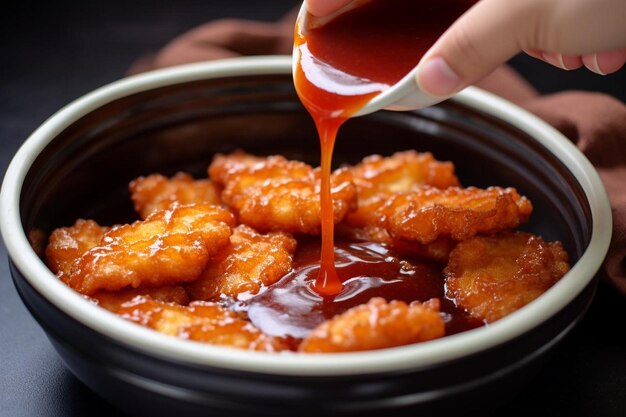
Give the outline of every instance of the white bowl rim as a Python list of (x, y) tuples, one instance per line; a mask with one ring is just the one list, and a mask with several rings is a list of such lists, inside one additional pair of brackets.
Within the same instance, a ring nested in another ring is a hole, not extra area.
[(44, 147), (65, 128), (84, 115), (109, 102), (138, 92), (174, 84), (221, 77), (270, 74), (291, 74), (291, 56), (258, 56), (184, 65), (133, 76), (112, 83), (87, 94), (64, 107), (43, 123), (24, 143), (14, 157), (6, 173), (0, 194), (0, 229), (10, 258), (29, 283), (46, 299), (73, 319), (118, 342), (145, 353), (193, 365), (276, 375), (315, 376), (353, 375), (412, 370), (440, 365), (502, 344), (538, 326), (570, 303), (590, 282), (600, 267), (609, 247), (612, 228), (611, 208), (605, 189), (595, 169), (582, 153), (566, 138), (545, 122), (503, 99), (476, 88), (468, 88), (452, 99), (472, 108), (487, 112), (529, 134), (559, 158), (578, 180), (589, 202), (592, 219), (592, 235), (588, 248), (566, 276), (539, 298), (516, 312), (488, 326), (424, 343), (367, 352), (319, 355), (279, 354), (246, 351), (202, 344), (166, 336), (126, 321), (91, 303), (57, 279), (33, 251), (23, 230), (19, 210), (20, 194), (24, 179), (34, 160)]

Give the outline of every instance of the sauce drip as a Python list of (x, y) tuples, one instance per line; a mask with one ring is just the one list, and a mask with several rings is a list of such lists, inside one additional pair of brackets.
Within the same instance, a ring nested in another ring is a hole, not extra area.
[(446, 334), (452, 334), (481, 326), (482, 322), (470, 317), (445, 297), (440, 267), (424, 262), (403, 260), (383, 244), (371, 242), (360, 242), (338, 241), (335, 250), (337, 276), (342, 284), (342, 289), (331, 302), (324, 302), (323, 296), (317, 293), (314, 287), (320, 268), (320, 247), (318, 238), (300, 241), (294, 261), (294, 269), (278, 282), (268, 287), (261, 293), (245, 301), (239, 302), (234, 308), (240, 311), (246, 311), (249, 319), (266, 334), (304, 338), (314, 327), (355, 306), (366, 303), (373, 297), (378, 296), (390, 300), (400, 300), (409, 303), (415, 300), (424, 302), (432, 298), (440, 298), (442, 315), (446, 324)]
[(296, 61), (294, 81), (297, 92), (302, 102), (313, 118), (320, 138), (321, 154), (321, 224), (322, 234), (321, 267), (312, 288), (322, 297), (332, 297), (341, 293), (343, 286), (335, 268), (334, 217), (330, 179), (333, 149), (339, 127), (374, 97), (402, 79), (419, 61), (423, 55), (436, 40), (476, 0), (370, 0), (351, 10), (345, 12), (326, 23), (310, 14), (306, 16), (306, 27), (302, 27), (301, 20), (297, 21), (294, 42), (294, 57)]

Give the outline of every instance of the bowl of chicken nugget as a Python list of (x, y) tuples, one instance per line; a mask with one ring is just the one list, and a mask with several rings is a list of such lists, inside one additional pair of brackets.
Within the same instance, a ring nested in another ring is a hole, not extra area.
[(101, 88), (69, 104), (43, 123), (27, 140), (15, 156), (5, 176), (0, 201), (2, 235), (7, 246), (12, 277), (21, 298), (71, 372), (91, 389), (129, 415), (298, 415), (424, 412), (434, 415), (493, 409), (527, 384), (554, 349), (583, 316), (594, 295), (598, 272), (611, 239), (611, 212), (606, 193), (594, 168), (562, 134), (514, 105), (474, 87), (437, 106), (410, 112), (383, 111), (349, 120), (337, 136), (330, 179), (334, 221), (334, 263), (342, 291), (329, 297), (316, 291), (321, 255), (319, 140), (314, 125), (293, 89), (290, 57), (275, 56), (234, 59), (181, 66), (130, 77)]

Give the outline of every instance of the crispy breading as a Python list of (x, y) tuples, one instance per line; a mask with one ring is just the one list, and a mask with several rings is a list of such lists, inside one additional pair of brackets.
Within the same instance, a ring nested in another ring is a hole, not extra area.
[(547, 243), (540, 237), (528, 233), (518, 232), (489, 237), (481, 236), (459, 243), (451, 253), (449, 263), (444, 272), (446, 279), (446, 296), (454, 299), (457, 305), (465, 309), (473, 316), (489, 323), (497, 320), (517, 310), (538, 297), (553, 285), (569, 270), (568, 257), (560, 242)]
[(522, 196), (513, 188), (490, 187), (486, 189), (453, 187), (442, 190), (435, 188), (421, 189), (413, 192), (397, 194), (390, 198), (386, 204), (379, 209), (380, 225), (388, 231), (393, 238), (425, 244), (433, 242), (441, 235), (450, 236), (456, 240), (465, 240), (479, 233), (493, 233), (514, 228), (527, 221), (532, 211), (532, 206), (529, 200)]
[(407, 257), (413, 257), (429, 261), (433, 261), (443, 265), (447, 263), (451, 252), (457, 244), (458, 242), (448, 236), (442, 235), (432, 242), (425, 244), (397, 239), (391, 240), (390, 247), (393, 248), (400, 256)]
[(46, 233), (42, 229), (36, 228), (32, 228), (28, 233), (28, 240), (32, 249), (41, 259), (45, 258), (45, 253), (48, 241)]
[(129, 189), (131, 193), (131, 198), (134, 204), (135, 210), (139, 213), (141, 218), (144, 219), (150, 214), (158, 210), (168, 209), (175, 203), (182, 205), (197, 203), (219, 205), (221, 202), (219, 196), (219, 190), (213, 182), (207, 179), (195, 180), (188, 174), (180, 172), (171, 178), (158, 174), (153, 174), (146, 177), (139, 177), (129, 183)]
[(368, 303), (356, 306), (316, 327), (303, 341), (299, 347), (299, 351), (309, 353), (319, 353), (360, 351), (387, 348), (425, 341), (442, 337), (445, 332), (445, 324), (439, 313), (439, 300), (433, 299), (425, 303), (413, 302), (408, 305), (401, 301), (394, 301), (388, 302), (379, 297), (371, 299)]
[(172, 285), (197, 279), (205, 268), (209, 259), (228, 244), (234, 220), (233, 215), (226, 210), (216, 206), (197, 204), (196, 205), (176, 206), (170, 210), (156, 211), (145, 220), (113, 228), (104, 235), (100, 245), (89, 250), (76, 260), (68, 274), (63, 274), (62, 279), (71, 287), (84, 295), (91, 295), (100, 290), (116, 291), (128, 287)]
[(223, 187), (231, 177), (239, 175), (240, 172), (244, 170), (253, 169), (255, 165), (263, 166), (266, 162), (266, 158), (252, 155), (239, 150), (226, 155), (222, 154), (215, 155), (211, 164), (208, 169), (209, 178), (217, 184)]
[(435, 159), (431, 153), (420, 153), (413, 151), (406, 151), (396, 153), (389, 157), (374, 155), (365, 158), (358, 164), (349, 168), (356, 186), (358, 195), (358, 210), (347, 215), (345, 222), (354, 227), (374, 226), (378, 220), (376, 212), (387, 200), (392, 195), (401, 192), (408, 192), (423, 186), (430, 186), (443, 189), (454, 186), (459, 186), (459, 182), (454, 172), (454, 165), (450, 162), (442, 162)]
[[(261, 232), (280, 231), (291, 233), (320, 234), (320, 171), (302, 162), (288, 160), (281, 156), (273, 156), (262, 158), (236, 153), (232, 155), (217, 155), (208, 170), (213, 180), (225, 186), (221, 198), (238, 216), (239, 221)], [(347, 169), (338, 169), (331, 174), (331, 192), (333, 200), (334, 216), (335, 223), (341, 221), (349, 211), (355, 209), (357, 201), (356, 188), (352, 181), (352, 176)]]
[(60, 275), (68, 274), (74, 262), (87, 251), (99, 245), (104, 235), (111, 228), (98, 225), (95, 221), (91, 220), (78, 219), (72, 226), (55, 229), (51, 234), (48, 240), (48, 244), (45, 251), (48, 266), (55, 274)]
[(125, 303), (118, 309), (117, 314), (123, 318), (171, 336), (217, 345), (250, 350), (273, 352), (289, 349), (289, 343), (284, 339), (266, 335), (249, 322), (241, 318), (235, 313), (211, 302), (194, 302), (187, 306), (181, 306), (157, 301), (148, 296), (139, 296)]
[(230, 244), (219, 253), (209, 264), (199, 279), (189, 284), (187, 288), (193, 300), (219, 300), (222, 295), (234, 298), (243, 293), (252, 294), (258, 293), (262, 286), (267, 286), (273, 284), (286, 274), (292, 268), (292, 256), (295, 250), (297, 242), (291, 235), (280, 232), (274, 232), (263, 235), (244, 225), (240, 225), (233, 229), (233, 233), (230, 238)]
[[(560, 242), (547, 243), (540, 237), (512, 230), (529, 219), (533, 205), (513, 188), (461, 188), (452, 163), (436, 161), (431, 153), (399, 152), (389, 157), (369, 156), (356, 166), (335, 170), (330, 178), (338, 247), (359, 241), (378, 242), (370, 246), (388, 261), (398, 259), (404, 271), (419, 266), (434, 272), (420, 282), (406, 280), (420, 292), (413, 296), (402, 287), (378, 293), (365, 304), (357, 305), (316, 326), (305, 339), (275, 336), (250, 309), (255, 325), (247, 318), (250, 297), (265, 303), (295, 303), (300, 296), (310, 300), (304, 274), (281, 288), (280, 279), (292, 271), (297, 242), (291, 233), (306, 242), (294, 264), (303, 271), (318, 260), (315, 250), (306, 248), (314, 240), (304, 235), (320, 234), (320, 169), (279, 156), (257, 157), (240, 151), (227, 155), (216, 155), (208, 170), (209, 179), (197, 180), (182, 172), (170, 178), (157, 174), (136, 178), (129, 185), (135, 209), (144, 220), (107, 229), (90, 220), (78, 220), (73, 226), (57, 229), (51, 234), (45, 252), (48, 265), (60, 279), (87, 299), (121, 317), (167, 335), (210, 344), (267, 352), (296, 351), (307, 353), (351, 352), (395, 347), (444, 337), (446, 322), (451, 333), (474, 327), (482, 320), (487, 324), (515, 311), (542, 294), (569, 270), (567, 255)], [(267, 294), (292, 294), (290, 300), (262, 300), (265, 288), (277, 283)], [(45, 244), (45, 234), (34, 231), (31, 237), (35, 250)], [(450, 309), (450, 300), (434, 298), (426, 302), (410, 301), (439, 297), (444, 293), (459, 307)], [(294, 293), (288, 285), (302, 285), (302, 293)], [(440, 302), (448, 303), (445, 313), (440, 313)], [(321, 304), (313, 304), (312, 310), (326, 308)], [(388, 293), (390, 302), (379, 297)]]
[(457, 242), (448, 236), (440, 236), (433, 242), (425, 244), (397, 239), (393, 239), (385, 229), (377, 226), (369, 226), (362, 228), (353, 228), (341, 223), (335, 230), (335, 235), (341, 239), (352, 241), (366, 241), (382, 243), (395, 251), (400, 256), (407, 257), (436, 262), (443, 265), (447, 264), (449, 255), (453, 248), (456, 246)]
[(151, 297), (153, 300), (167, 303), (171, 303), (179, 305), (185, 305), (189, 304), (189, 297), (185, 289), (181, 286), (165, 286), (153, 288), (128, 288), (117, 292), (103, 291), (99, 291), (90, 297), (100, 306), (112, 312), (116, 313), (124, 303), (126, 303), (139, 296)]

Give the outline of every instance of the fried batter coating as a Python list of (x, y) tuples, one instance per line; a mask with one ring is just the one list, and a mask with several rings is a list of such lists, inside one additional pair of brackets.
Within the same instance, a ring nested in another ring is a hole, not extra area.
[(216, 206), (198, 204), (185, 206), (177, 206), (170, 210), (159, 211), (152, 214), (145, 220), (113, 228), (104, 235), (100, 244), (85, 253), (73, 264), (69, 273), (62, 276), (66, 284), (82, 294), (91, 295), (100, 290), (114, 291), (127, 287), (172, 285), (197, 279), (205, 268), (209, 259), (228, 244), (234, 220), (233, 215), (228, 211)]
[(266, 335), (249, 322), (241, 318), (237, 314), (211, 302), (194, 302), (187, 306), (181, 306), (157, 301), (148, 296), (139, 296), (123, 304), (116, 313), (123, 318), (168, 335), (211, 344), (251, 350), (273, 352), (290, 349), (285, 339)]
[(181, 286), (166, 286), (154, 288), (136, 288), (138, 289), (128, 288), (117, 292), (103, 291), (99, 291), (91, 297), (100, 306), (114, 313), (120, 309), (122, 305), (130, 301), (139, 296), (149, 297), (156, 301), (167, 303), (171, 303), (179, 305), (185, 305), (189, 304), (189, 297), (185, 289)]
[(45, 258), (45, 252), (47, 245), (47, 237), (43, 230), (38, 228), (34, 228), (29, 231), (28, 236), (28, 240), (34, 252), (41, 258)]
[(373, 155), (365, 158), (357, 165), (349, 168), (353, 176), (353, 180), (357, 188), (358, 196), (358, 210), (347, 215), (346, 222), (353, 227), (375, 226), (378, 218), (375, 212), (395, 193), (412, 191), (422, 186), (430, 186), (442, 189), (459, 185), (458, 179), (454, 173), (454, 165), (450, 162), (442, 162), (435, 159), (431, 153), (420, 153), (413, 151), (406, 151), (396, 153), (389, 157), (383, 157), (379, 155)]
[(378, 212), (381, 220), (381, 226), (385, 228), (393, 238), (425, 244), (433, 242), (441, 235), (451, 236), (455, 240), (461, 241), (472, 237), (478, 233), (493, 233), (514, 228), (527, 221), (532, 211), (532, 206), (529, 200), (522, 196), (513, 188), (490, 187), (486, 189), (450, 187), (446, 189), (428, 188), (406, 193), (395, 194)]
[(243, 170), (253, 169), (256, 164), (262, 166), (265, 162), (266, 158), (252, 155), (239, 150), (227, 155), (219, 154), (215, 155), (214, 159), (208, 169), (209, 178), (217, 184), (224, 186), (230, 178), (239, 175)]
[[(291, 233), (320, 234), (320, 171), (302, 162), (288, 160), (281, 156), (271, 156), (263, 159), (239, 153), (231, 155), (217, 155), (209, 169), (210, 177), (218, 183), (224, 185), (222, 200), (237, 213), (240, 222), (262, 232), (273, 231), (281, 231)], [(355, 209), (357, 201), (356, 188), (352, 181), (352, 176), (347, 169), (338, 169), (331, 174), (331, 191), (333, 200), (335, 224), (341, 221), (349, 211)]]
[(423, 304), (416, 301), (408, 305), (401, 301), (394, 301), (388, 302), (379, 297), (371, 299), (368, 303), (354, 307), (316, 327), (303, 341), (299, 348), (299, 352), (314, 353), (362, 351), (399, 346), (420, 342), (442, 337), (445, 332), (445, 326), (442, 318), (439, 314), (439, 300), (433, 299)]
[(352, 241), (376, 242), (385, 244), (401, 256), (436, 262), (442, 265), (446, 265), (451, 251), (456, 246), (457, 242), (448, 236), (440, 236), (433, 242), (425, 244), (397, 239), (393, 239), (385, 229), (375, 226), (369, 226), (362, 228), (353, 228), (341, 223), (335, 230), (335, 235), (342, 239)]
[(390, 244), (392, 240), (387, 231), (380, 227), (366, 227), (362, 228), (349, 226), (345, 223), (341, 223), (335, 227), (334, 231), (335, 239), (339, 240), (356, 241), (368, 242), (369, 241), (387, 244)]
[(99, 245), (104, 235), (111, 228), (99, 226), (95, 221), (91, 220), (78, 219), (73, 226), (55, 229), (49, 237), (48, 244), (45, 251), (48, 267), (56, 274), (60, 276), (69, 273), (73, 263), (87, 251)]
[(568, 257), (560, 242), (547, 243), (540, 237), (528, 233), (518, 232), (489, 237), (479, 236), (460, 243), (451, 253), (449, 263), (444, 272), (446, 279), (446, 296), (454, 299), (457, 305), (467, 310), (471, 315), (488, 323), (495, 321), (519, 309), (539, 296), (554, 284), (569, 270)]
[(159, 174), (153, 174), (146, 177), (138, 177), (129, 184), (129, 189), (131, 193), (131, 198), (134, 204), (135, 210), (139, 213), (141, 218), (144, 219), (150, 214), (156, 211), (170, 208), (172, 204), (176, 203), (183, 205), (198, 203), (218, 205), (221, 203), (218, 188), (209, 179), (195, 180), (188, 174), (180, 172), (170, 179)]
[(442, 235), (432, 242), (426, 244), (422, 244), (418, 242), (412, 242), (396, 239), (391, 241), (390, 245), (396, 252), (405, 257), (414, 257), (425, 260), (437, 262), (442, 265), (447, 264), (451, 252), (458, 243), (450, 237)]
[(273, 284), (286, 274), (292, 268), (292, 256), (296, 247), (296, 241), (291, 235), (280, 232), (274, 232), (263, 235), (244, 225), (240, 225), (234, 228), (230, 240), (231, 244), (221, 251), (209, 264), (199, 279), (192, 282), (187, 288), (193, 300), (219, 300), (222, 295), (235, 298), (242, 293), (254, 294), (258, 293), (262, 286), (267, 286)]

